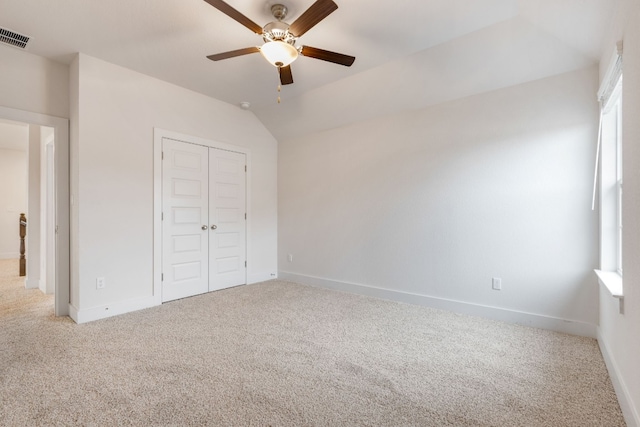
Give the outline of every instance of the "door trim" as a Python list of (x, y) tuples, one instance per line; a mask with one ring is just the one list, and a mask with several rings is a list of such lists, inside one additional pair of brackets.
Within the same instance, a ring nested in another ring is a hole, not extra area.
[(69, 165), (69, 120), (62, 118), (0, 106), (0, 118), (26, 123), (54, 128), (54, 141), (55, 151), (54, 155), (55, 193), (55, 211), (57, 232), (56, 247), (55, 287), (54, 312), (56, 316), (64, 316), (69, 315), (70, 305), (70, 196)]
[(247, 282), (249, 274), (251, 247), (251, 174), (251, 150), (248, 148), (179, 133), (159, 128), (154, 128), (153, 167), (153, 206), (153, 298), (156, 304), (162, 304), (162, 221), (161, 217), (162, 211), (162, 139), (165, 138), (183, 142), (195, 144), (227, 151), (245, 154), (247, 167), (246, 184), (246, 209), (247, 213), (246, 230), (246, 250), (247, 268), (245, 274), (245, 282)]

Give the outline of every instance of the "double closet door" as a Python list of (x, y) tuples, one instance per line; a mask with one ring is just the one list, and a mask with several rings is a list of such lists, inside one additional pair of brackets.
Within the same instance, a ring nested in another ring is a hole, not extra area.
[(162, 185), (162, 301), (164, 302), (217, 290), (246, 283), (246, 161), (245, 154), (162, 138)]

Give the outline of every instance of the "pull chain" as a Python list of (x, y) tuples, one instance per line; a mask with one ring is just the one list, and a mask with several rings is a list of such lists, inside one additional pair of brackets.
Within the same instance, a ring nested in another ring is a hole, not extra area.
[(281, 102), (280, 94), (281, 90), (281, 85), (278, 85), (277, 89), (278, 93), (277, 102), (279, 105)]

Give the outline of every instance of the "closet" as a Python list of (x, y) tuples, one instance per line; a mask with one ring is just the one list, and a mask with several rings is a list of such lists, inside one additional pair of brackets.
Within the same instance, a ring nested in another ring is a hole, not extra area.
[(162, 138), (162, 302), (169, 301), (246, 283), (246, 154), (164, 138)]

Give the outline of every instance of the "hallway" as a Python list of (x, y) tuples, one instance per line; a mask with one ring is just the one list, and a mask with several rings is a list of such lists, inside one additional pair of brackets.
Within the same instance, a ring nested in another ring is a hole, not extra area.
[(54, 296), (44, 294), (38, 289), (25, 289), (24, 282), (25, 278), (19, 276), (19, 259), (0, 259), (0, 322), (4, 325), (9, 321), (28, 321), (47, 312), (52, 318), (54, 315)]

